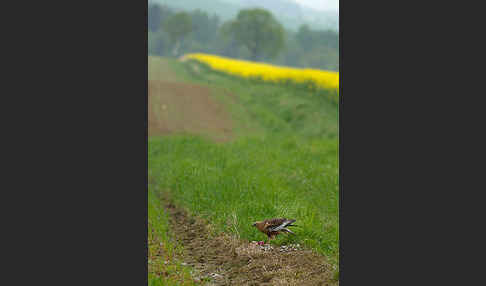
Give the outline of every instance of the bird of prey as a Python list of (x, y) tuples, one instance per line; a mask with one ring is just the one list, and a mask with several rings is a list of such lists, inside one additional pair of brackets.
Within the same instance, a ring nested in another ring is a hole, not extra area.
[(274, 218), (272, 219), (267, 219), (263, 221), (258, 221), (252, 224), (252, 226), (256, 227), (257, 229), (268, 236), (269, 240), (271, 240), (276, 237), (276, 236), (282, 232), (296, 234), (289, 230), (288, 227), (293, 226), (297, 226), (292, 224), (296, 221), (295, 219), (279, 218)]

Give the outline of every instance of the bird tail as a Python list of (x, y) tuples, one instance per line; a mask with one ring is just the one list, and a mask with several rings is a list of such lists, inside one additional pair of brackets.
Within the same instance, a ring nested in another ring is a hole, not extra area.
[(287, 220), (285, 223), (285, 227), (290, 226), (297, 220), (293, 219), (289, 219), (291, 220)]
[(292, 224), (297, 220), (293, 219), (292, 219), (290, 220), (286, 223), (285, 227), (296, 226), (300, 227), (300, 226)]
[(282, 229), (286, 232), (290, 233), (295, 235), (295, 233), (290, 230), (286, 228)]
[(293, 223), (297, 220), (293, 219), (290, 219), (292, 220), (288, 220), (285, 225), (283, 229), (285, 231), (289, 233), (296, 234), (294, 233), (290, 230), (287, 228), (292, 226), (296, 226), (298, 225), (293, 225)]

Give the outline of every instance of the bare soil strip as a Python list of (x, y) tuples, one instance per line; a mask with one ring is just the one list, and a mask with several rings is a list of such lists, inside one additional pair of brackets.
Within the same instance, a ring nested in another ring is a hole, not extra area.
[(172, 233), (184, 249), (184, 255), (180, 259), (188, 265), (192, 266), (194, 270), (193, 278), (197, 281), (209, 281), (207, 285), (336, 285), (340, 284), (333, 279), (335, 269), (331, 264), (327, 263), (325, 257), (308, 250), (297, 249), (286, 247), (268, 246), (264, 247), (223, 234), (211, 235), (211, 226), (200, 219), (189, 215), (186, 211), (166, 201), (165, 208), (169, 214)]
[(149, 80), (148, 104), (149, 104), (149, 124), (148, 128), (149, 136), (156, 135), (164, 135), (174, 133), (189, 133), (207, 135), (218, 141), (225, 141), (231, 139), (231, 121), (230, 116), (222, 104), (215, 102), (210, 96), (210, 90), (206, 87), (194, 84), (172, 82), (153, 80)]

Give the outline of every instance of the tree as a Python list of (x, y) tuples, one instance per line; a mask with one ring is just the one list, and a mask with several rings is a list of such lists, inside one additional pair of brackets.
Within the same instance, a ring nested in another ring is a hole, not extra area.
[(208, 44), (213, 41), (217, 34), (219, 23), (219, 18), (216, 16), (210, 17), (207, 13), (200, 10), (197, 10), (192, 13), (191, 12), (193, 38), (200, 43)]
[(169, 53), (170, 43), (167, 33), (162, 30), (160, 30), (156, 32), (149, 32), (148, 35), (148, 51), (149, 55), (152, 55), (165, 56)]
[(311, 48), (314, 44), (314, 35), (312, 31), (310, 29), (308, 25), (301, 25), (296, 35), (296, 38), (302, 47), (307, 50)]
[(160, 26), (161, 20), (161, 13), (160, 6), (156, 4), (150, 4), (148, 7), (148, 28), (150, 32), (153, 32), (158, 30)]
[(239, 45), (245, 46), (249, 50), (251, 59), (255, 61), (265, 58), (275, 58), (284, 46), (284, 30), (281, 24), (275, 19), (271, 13), (263, 9), (257, 8), (255, 9), (240, 10), (236, 19), (231, 24), (229, 32), (233, 34)]
[(323, 47), (324, 46), (329, 48), (339, 50), (339, 35), (334, 31), (330, 30), (324, 31), (316, 30), (312, 30), (306, 25), (301, 25), (297, 33), (296, 37), (299, 42), (301, 46), (307, 50), (312, 49), (319, 46)]
[(339, 35), (335, 31), (329, 30), (312, 30), (306, 25), (302, 25), (299, 29), (295, 36), (296, 41), (300, 47), (301, 51), (298, 52), (296, 60), (293, 64), (304, 67), (318, 68), (337, 71), (339, 68)]
[(174, 56), (177, 56), (181, 45), (186, 36), (190, 34), (192, 30), (192, 20), (190, 15), (184, 12), (179, 12), (169, 17), (166, 23), (163, 28), (168, 34), (173, 44), (173, 50), (172, 52)]
[(219, 32), (215, 41), (216, 52), (224, 56), (234, 58), (239, 58), (240, 56), (238, 53), (238, 47), (239, 47), (234, 34), (231, 32), (232, 24), (231, 22), (225, 22), (220, 26)]

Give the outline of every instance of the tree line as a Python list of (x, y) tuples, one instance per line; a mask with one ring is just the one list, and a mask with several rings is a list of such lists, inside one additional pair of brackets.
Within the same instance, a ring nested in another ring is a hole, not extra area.
[(282, 65), (298, 67), (307, 67), (339, 71), (339, 35), (334, 31), (313, 30), (309, 26), (303, 25), (296, 31), (285, 30), (270, 12), (260, 8), (240, 10), (236, 18), (223, 23), (217, 15), (210, 15), (200, 10), (189, 12), (176, 12), (165, 6), (157, 4), (149, 4), (148, 15), (148, 55), (175, 57), (188, 53), (198, 52), (215, 54), (227, 57), (272, 63)]

